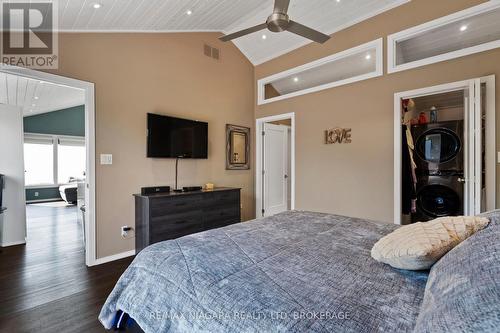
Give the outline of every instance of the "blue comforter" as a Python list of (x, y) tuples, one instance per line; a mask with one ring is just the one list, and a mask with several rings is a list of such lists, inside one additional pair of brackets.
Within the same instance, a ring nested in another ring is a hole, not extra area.
[(101, 311), (100, 320), (106, 328), (111, 328), (117, 311), (121, 310), (131, 316), (145, 332), (399, 332), (412, 331), (424, 294), (428, 273), (397, 270), (371, 259), (370, 250), (376, 241), (396, 228), (396, 226), (341, 216), (299, 211), (293, 211), (155, 244), (141, 251), (118, 282)]

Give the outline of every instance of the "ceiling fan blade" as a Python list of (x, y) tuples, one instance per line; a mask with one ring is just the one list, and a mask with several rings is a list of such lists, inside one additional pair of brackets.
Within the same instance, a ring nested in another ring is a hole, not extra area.
[(265, 23), (249, 28), (230, 34), (223, 36), (219, 38), (221, 41), (225, 42), (253, 33), (267, 28), (267, 25), (268, 24)]
[(291, 20), (290, 20), (289, 24), (286, 30), (301, 36), (322, 44), (326, 42), (331, 37), (318, 31)]
[(274, 13), (278, 13), (287, 14), (289, 6), (290, 0), (275, 0), (274, 11)]

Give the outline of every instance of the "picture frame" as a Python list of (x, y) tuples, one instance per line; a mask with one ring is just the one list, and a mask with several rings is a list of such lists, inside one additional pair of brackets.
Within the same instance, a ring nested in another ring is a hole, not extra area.
[(250, 128), (231, 124), (226, 124), (226, 170), (250, 170)]

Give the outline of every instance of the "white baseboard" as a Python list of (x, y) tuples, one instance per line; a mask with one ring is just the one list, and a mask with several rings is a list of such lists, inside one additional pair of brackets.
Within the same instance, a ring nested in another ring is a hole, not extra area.
[(18, 241), (14, 242), (5, 242), (0, 244), (0, 247), (6, 247), (18, 245), (26, 244), (26, 241)]
[(137, 253), (136, 252), (135, 250), (132, 250), (128, 251), (109, 256), (104, 257), (96, 259), (90, 266), (100, 265), (106, 263), (117, 260), (132, 256), (133, 256)]

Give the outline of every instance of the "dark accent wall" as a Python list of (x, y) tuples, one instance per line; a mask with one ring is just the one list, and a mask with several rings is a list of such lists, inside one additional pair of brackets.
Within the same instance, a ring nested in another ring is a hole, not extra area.
[[(84, 105), (74, 107), (52, 112), (32, 116), (24, 117), (24, 132), (27, 133), (48, 134), (57, 135), (80, 136), (85, 136), (85, 114)], [(26, 189), (26, 201), (32, 201), (61, 199), (58, 187), (49, 187), (45, 188)], [(38, 196), (35, 196), (35, 192), (38, 192)]]
[(24, 129), (25, 133), (34, 133), (58, 135), (79, 136), (85, 136), (85, 114), (84, 105), (74, 107), (57, 111), (32, 116), (24, 117)]

